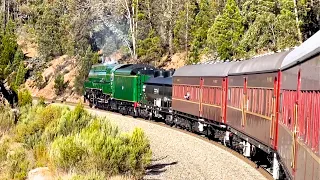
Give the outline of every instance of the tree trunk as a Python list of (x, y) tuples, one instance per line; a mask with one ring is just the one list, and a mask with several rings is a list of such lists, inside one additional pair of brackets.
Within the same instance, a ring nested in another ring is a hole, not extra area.
[(151, 12), (150, 3), (151, 5), (150, 0), (148, 0), (147, 4), (148, 16), (149, 25), (150, 31), (152, 29), (152, 25)]
[(187, 1), (186, 6), (186, 25), (185, 40), (185, 50), (187, 54), (187, 62), (188, 60), (188, 34), (189, 26), (188, 28), (189, 24), (188, 25), (189, 21), (189, 4)]
[(139, 8), (139, 0), (136, 0), (136, 8), (134, 16), (135, 20), (135, 39), (138, 40), (138, 16), (139, 10), (138, 12)]
[(302, 36), (299, 23), (299, 17), (298, 13), (297, 0), (293, 0), (294, 4), (295, 13), (296, 19), (296, 23), (298, 34), (299, 42), (302, 43), (303, 39), (302, 41)]
[(6, 6), (7, 10), (6, 21), (7, 23), (10, 17), (10, 2), (11, 1), (7, 0), (7, 4)]
[(135, 16), (135, 7), (131, 5), (132, 7), (132, 11), (131, 18), (130, 18), (132, 22), (131, 24), (132, 28), (131, 27), (132, 31), (131, 33), (132, 35), (133, 51), (133, 59), (137, 60), (135, 59), (137, 59), (136, 54), (136, 24), (134, 14)]
[(160, 36), (162, 40), (162, 42), (166, 42), (166, 31), (165, 33), (166, 29), (166, 24), (165, 26), (166, 22), (165, 17), (166, 17), (165, 15), (166, 9), (164, 0), (161, 0), (161, 10), (163, 13), (161, 18), (160, 16)]
[(127, 14), (127, 18), (129, 22), (130, 30), (132, 41), (133, 50), (132, 57), (134, 59), (136, 59), (136, 47), (135, 30), (135, 26), (133, 14), (134, 14), (134, 9), (131, 3), (131, 6), (133, 10), (133, 12), (131, 13), (129, 5), (127, 0), (123, 0), (125, 1), (125, 6), (127, 10), (128, 16)]
[(7, 11), (6, 13), (7, 9), (7, 0), (3, 0), (2, 3), (2, 11), (4, 16), (3, 19), (3, 24), (4, 30), (6, 28), (7, 20)]
[(172, 13), (173, 5), (173, 0), (170, 0), (169, 13), (169, 26), (168, 39), (169, 43), (168, 41), (169, 47), (169, 54), (170, 56), (173, 52), (173, 21), (172, 23), (173, 19), (173, 14), (172, 16), (173, 12)]

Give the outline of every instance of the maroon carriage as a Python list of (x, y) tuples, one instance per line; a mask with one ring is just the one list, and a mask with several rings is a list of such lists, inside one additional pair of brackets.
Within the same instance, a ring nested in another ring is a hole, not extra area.
[(273, 149), (276, 149), (277, 141), (277, 107), (279, 100), (278, 95), (281, 63), (289, 52), (282, 52), (274, 54), (257, 57), (250, 60), (244, 61), (230, 69), (229, 74), (229, 83), (227, 107), (227, 124), (231, 126), (231, 129), (234, 133), (238, 134), (251, 143), (268, 153)]
[(288, 171), (291, 177), (295, 179), (301, 179), (320, 180), (320, 156), (319, 152), (320, 130), (320, 31), (300, 46), (291, 52), (285, 59), (282, 64), (282, 76), (280, 112), (278, 152)]
[(257, 148), (274, 157), (272, 161), (273, 167), (273, 174), (275, 178), (279, 178), (279, 165), (283, 166), (288, 178), (320, 180), (320, 149), (319, 145), (320, 137), (320, 45), (320, 32), (319, 32), (295, 50), (257, 57), (250, 60), (234, 63), (207, 64), (187, 66), (177, 70), (173, 78), (173, 108), (175, 115), (175, 123), (182, 127), (203, 133), (215, 133), (217, 128), (224, 125), (238, 137)]
[[(173, 101), (172, 106), (177, 116), (178, 122), (185, 121), (184, 125), (188, 130), (191, 126), (198, 127), (203, 121), (203, 124), (219, 125), (226, 122), (226, 104), (225, 102), (227, 98), (227, 77), (229, 69), (236, 63), (232, 62), (230, 63), (226, 63), (206, 64), (185, 66), (176, 71), (173, 77)], [(204, 131), (201, 127), (195, 129), (201, 132)]]

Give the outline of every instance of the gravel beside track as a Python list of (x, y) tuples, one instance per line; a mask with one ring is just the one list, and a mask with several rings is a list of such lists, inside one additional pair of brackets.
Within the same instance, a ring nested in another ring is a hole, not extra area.
[(128, 116), (124, 116), (117, 114), (98, 110), (88, 109), (90, 112), (99, 116), (104, 116), (111, 120), (110, 121), (119, 126), (120, 129), (124, 131), (132, 131), (135, 127), (139, 127), (143, 129), (148, 137), (149, 137), (153, 154), (152, 164), (148, 169), (145, 179), (155, 179), (186, 180), (203, 180), (207, 179), (228, 180), (262, 180), (266, 179), (259, 171), (234, 155), (211, 143), (191, 135), (166, 127), (153, 123), (133, 118)]

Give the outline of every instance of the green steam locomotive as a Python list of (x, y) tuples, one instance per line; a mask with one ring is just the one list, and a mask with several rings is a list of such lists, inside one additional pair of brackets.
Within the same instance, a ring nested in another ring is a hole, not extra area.
[[(155, 78), (155, 75), (160, 71), (152, 66), (144, 64), (100, 64), (93, 66), (89, 73), (88, 80), (84, 83), (85, 92), (84, 97), (85, 101), (89, 101), (90, 107), (96, 107), (102, 109), (120, 112), (122, 114), (136, 116), (143, 114), (141, 111), (142, 107), (138, 108), (142, 104), (148, 104), (145, 92), (146, 85), (148, 80)], [(154, 102), (149, 102), (152, 104)]]

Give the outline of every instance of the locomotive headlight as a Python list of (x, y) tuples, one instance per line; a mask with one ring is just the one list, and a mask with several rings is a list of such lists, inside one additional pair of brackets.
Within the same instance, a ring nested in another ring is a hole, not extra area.
[(145, 92), (146, 86), (147, 85), (143, 85), (143, 92)]
[(167, 99), (169, 98), (165, 97), (163, 98), (164, 102), (167, 102), (169, 100)]

